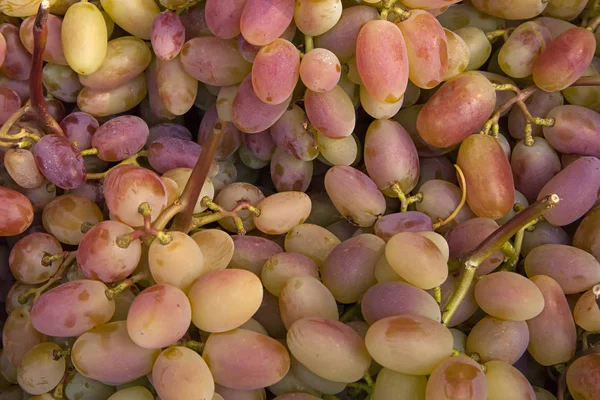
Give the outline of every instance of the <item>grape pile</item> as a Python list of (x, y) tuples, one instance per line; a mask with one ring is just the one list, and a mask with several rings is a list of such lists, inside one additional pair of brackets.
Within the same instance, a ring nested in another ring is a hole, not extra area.
[(600, 400), (600, 0), (0, 0), (0, 380), (1, 400)]

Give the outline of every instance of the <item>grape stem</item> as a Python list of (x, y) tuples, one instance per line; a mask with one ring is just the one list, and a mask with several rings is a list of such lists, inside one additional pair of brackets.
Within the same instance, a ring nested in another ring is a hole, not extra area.
[(199, 353), (202, 353), (203, 349), (204, 349), (205, 343), (192, 340), (187, 340), (187, 341), (176, 344), (173, 346), (179, 346), (186, 347), (190, 349)]
[(163, 245), (169, 244), (172, 240), (172, 238), (169, 234), (162, 230), (158, 230), (152, 226), (151, 219), (151, 206), (146, 201), (138, 207), (138, 212), (143, 216), (144, 224), (143, 229), (139, 229), (127, 234), (124, 234), (117, 237), (116, 242), (117, 246), (121, 248), (128, 248), (131, 242), (147, 235), (154, 237)]
[(466, 180), (462, 171), (459, 166), (455, 164), (454, 166), (457, 171), (457, 175), (459, 176), (459, 183), (462, 190), (461, 195), (461, 200), (453, 212), (445, 219), (438, 218), (438, 222), (433, 225), (433, 229), (436, 230), (446, 225), (455, 219), (463, 207), (466, 201), (466, 192), (467, 194)]
[(26, 113), (30, 111), (32, 107), (31, 104), (31, 100), (28, 100), (22, 107), (9, 117), (9, 119), (4, 123), (0, 129), (0, 139), (10, 140), (14, 139), (14, 135), (9, 135), (9, 131), (12, 126)]
[(88, 148), (90, 149), (81, 150), (80, 152), (82, 156), (97, 155), (99, 152), (97, 148)]
[(441, 305), (442, 301), (442, 299), (441, 286), (438, 286), (434, 287), (434, 298), (438, 305)]
[(580, 78), (573, 83), (570, 87), (592, 86), (600, 86), (600, 75), (598, 76), (585, 76)]
[(314, 47), (313, 36), (305, 35), (304, 36), (305, 47), (304, 52), (305, 54), (312, 50)]
[(115, 296), (132, 286), (141, 281), (148, 278), (147, 272), (141, 272), (130, 277), (120, 282), (113, 287), (105, 291), (105, 295), (109, 300), (113, 300)]
[(55, 254), (51, 254), (46, 252), (42, 258), (41, 262), (42, 266), (46, 267), (50, 267), (53, 262), (59, 260), (63, 260), (68, 256), (69, 252), (63, 252)]
[(61, 265), (55, 274), (42, 286), (38, 288), (29, 289), (25, 292), (19, 296), (18, 300), (20, 304), (25, 304), (30, 296), (34, 295), (34, 302), (40, 297), (43, 292), (53, 285), (56, 282), (60, 280), (67, 269), (76, 259), (77, 251), (73, 251), (68, 253)]
[(394, 182), (391, 187), (391, 189), (398, 197), (401, 203), (401, 212), (406, 212), (409, 205), (423, 200), (423, 193), (418, 193), (412, 196), (407, 196), (402, 190), (398, 182)]
[(180, 198), (159, 215), (153, 226), (159, 230), (163, 229), (171, 218), (176, 217), (171, 228), (176, 231), (189, 232), (191, 226), (193, 215), (193, 211), (208, 175), (210, 168), (215, 157), (215, 154), (223, 134), (223, 123), (220, 119), (215, 125), (204, 146)]
[(505, 29), (502, 29), (489, 32), (485, 34), (488, 41), (492, 42), (496, 39), (500, 37), (503, 37), (504, 41), (506, 41), (515, 28), (509, 28)]
[[(123, 165), (132, 165), (139, 166), (137, 159), (140, 157), (147, 157), (149, 151), (145, 150), (142, 150), (137, 153), (129, 157), (122, 161), (118, 164), (112, 167), (106, 171), (99, 173), (88, 173), (86, 176), (86, 180), (97, 180), (105, 178), (108, 173), (117, 167)], [(90, 155), (83, 153), (87, 150), (83, 150), (81, 155)]]
[(63, 357), (67, 357), (71, 355), (71, 349), (67, 349), (63, 350), (54, 350), (52, 356), (53, 354), (53, 359), (56, 361)]
[(260, 216), (261, 213), (259, 209), (251, 205), (249, 201), (245, 200), (239, 202), (235, 208), (229, 211), (224, 209), (220, 206), (212, 201), (206, 195), (201, 201), (201, 206), (208, 208), (209, 212), (199, 214), (193, 216), (190, 231), (194, 230), (200, 227), (227, 217), (231, 217), (234, 221), (239, 235), (245, 235), (246, 231), (243, 225), (243, 221), (239, 216), (239, 211), (247, 210), (256, 216)]
[(532, 221), (536, 219), (544, 213), (558, 204), (560, 200), (559, 196), (555, 194), (551, 194), (536, 202), (516, 215), (503, 225), (491, 234), (472, 250), (459, 258), (458, 262), (464, 269), (460, 282), (456, 290), (452, 295), (443, 311), (442, 320), (444, 325), (448, 325), (454, 314), (466, 295), (474, 279), (476, 271), (481, 263), (497, 250), (501, 249), (505, 243), (521, 229)]
[(600, 25), (600, 15), (597, 15), (589, 21), (586, 27), (586, 29), (592, 32), (595, 32), (598, 28)]
[(30, 85), (31, 101), (32, 107), (47, 133), (65, 136), (63, 131), (59, 124), (52, 116), (49, 111), (44, 97), (42, 79), (43, 54), (46, 47), (48, 31), (47, 22), (50, 4), (48, 0), (43, 0), (40, 4), (33, 27), (33, 34), (34, 46), (31, 70), (30, 71)]

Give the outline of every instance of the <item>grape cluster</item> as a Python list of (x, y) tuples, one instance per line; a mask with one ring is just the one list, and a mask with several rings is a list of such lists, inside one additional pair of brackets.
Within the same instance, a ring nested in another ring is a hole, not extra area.
[(0, 353), (0, 400), (376, 400), (600, 400), (600, 29), (600, 0), (0, 0), (0, 291), (2, 342)]

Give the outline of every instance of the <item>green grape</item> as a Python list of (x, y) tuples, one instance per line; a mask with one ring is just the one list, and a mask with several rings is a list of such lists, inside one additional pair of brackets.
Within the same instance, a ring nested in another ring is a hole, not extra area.
[(149, 390), (142, 386), (135, 386), (123, 389), (122, 389), (111, 395), (107, 400), (154, 400), (154, 396), (152, 394)]
[(84, 87), (79, 94), (77, 100), (77, 106), (83, 111), (93, 116), (99, 117), (103, 117), (124, 112), (133, 108), (142, 102), (148, 91), (146, 81), (145, 74), (141, 74), (122, 85), (108, 90), (95, 90)]
[(299, 253), (287, 252), (275, 254), (269, 258), (262, 268), (261, 275), (261, 281), (265, 288), (273, 295), (278, 296), (289, 278), (310, 276), (318, 279), (319, 275), (317, 264), (309, 258)]
[[(8, 16), (17, 17), (25, 17), (30, 16), (36, 14), (42, 1), (43, 0), (3, 0), (0, 4), (0, 12)], [(49, 0), (49, 5), (51, 6), (55, 4), (58, 0)]]
[(313, 224), (304, 223), (296, 226), (288, 232), (285, 238), (285, 250), (288, 252), (301, 254), (313, 260), (317, 265), (322, 266), (329, 253), (341, 242), (335, 235), (323, 227)]
[(115, 388), (84, 376), (79, 373), (76, 373), (68, 379), (64, 387), (64, 394), (68, 399), (89, 400), (103, 400), (115, 393)]
[(333, 395), (342, 392), (346, 387), (346, 383), (342, 382), (336, 382), (325, 379), (316, 374), (299, 362), (293, 355), (291, 358), (291, 370), (298, 379), (312, 389), (320, 393)]
[(17, 370), (17, 379), (20, 387), (29, 394), (41, 395), (55, 388), (62, 379), (66, 368), (66, 361), (64, 356), (56, 359), (54, 352), (63, 350), (55, 343), (41, 343), (30, 349), (24, 356)]
[(212, 272), (225, 269), (229, 264), (233, 257), (234, 251), (234, 243), (230, 235), (221, 230), (215, 229), (206, 229), (192, 234), (191, 237), (199, 247), (203, 255), (205, 267)]
[(118, 0), (101, 0), (100, 2), (103, 8), (114, 22), (126, 31), (139, 38), (145, 40), (150, 40), (152, 23), (155, 16), (161, 11), (154, 0), (130, 0), (125, 2)]
[[(316, 140), (320, 154), (320, 156), (324, 158), (326, 162), (333, 166), (340, 165), (350, 166), (355, 162), (358, 156), (358, 146), (356, 138), (352, 135), (343, 138), (333, 139), (326, 136), (318, 132), (316, 135)], [(361, 87), (361, 93), (363, 91)]]
[(279, 303), (281, 318), (286, 328), (290, 329), (294, 322), (308, 317), (321, 318), (337, 321), (339, 319), (337, 305), (333, 296), (329, 290), (317, 278), (310, 276), (301, 276), (288, 279), (282, 288), (279, 297)]
[(425, 400), (425, 395), (427, 380), (425, 376), (419, 376), (409, 375), (391, 370), (391, 369), (384, 368), (378, 373), (373, 394), (373, 400), (392, 400), (396, 399), (411, 400)]
[(516, 368), (506, 362), (500, 361), (491, 361), (484, 364), (486, 370), (485, 377), (488, 389), (488, 395), (486, 400), (535, 400), (535, 394), (531, 385), (525, 376)]
[(511, 20), (520, 20), (532, 18), (540, 14), (546, 7), (548, 3), (543, 0), (503, 0), (491, 2), (486, 0), (474, 0), (470, 3), (480, 11), (496, 17)]
[(465, 69), (467, 71), (472, 71), (476, 70), (486, 62), (490, 56), (492, 49), (491, 44), (481, 29), (474, 27), (466, 27), (456, 30), (453, 32), (462, 39), (469, 49), (469, 62)]

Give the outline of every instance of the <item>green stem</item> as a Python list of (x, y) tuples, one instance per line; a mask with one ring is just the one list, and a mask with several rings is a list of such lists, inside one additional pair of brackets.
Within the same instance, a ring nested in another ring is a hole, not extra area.
[(145, 157), (149, 154), (147, 150), (142, 150), (137, 153), (129, 157), (122, 161), (118, 164), (112, 167), (106, 171), (99, 173), (88, 173), (85, 179), (89, 180), (104, 179), (108, 174), (110, 172), (116, 168), (123, 165), (132, 165), (139, 166), (137, 159), (140, 157)]
[(304, 52), (305, 54), (314, 49), (314, 46), (313, 37), (308, 35), (304, 35), (305, 46), (305, 50)]

